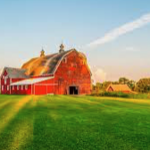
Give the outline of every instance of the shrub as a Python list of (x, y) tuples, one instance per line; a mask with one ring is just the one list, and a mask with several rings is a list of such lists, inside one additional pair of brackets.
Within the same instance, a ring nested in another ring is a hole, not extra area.
[(99, 94), (95, 93), (90, 94), (93, 96), (100, 96), (104, 97), (102, 96), (106, 97), (104, 96), (109, 97), (119, 97), (126, 98), (141, 99), (150, 99), (150, 94), (145, 94), (141, 93), (137, 94), (130, 94), (119, 92), (100, 92)]

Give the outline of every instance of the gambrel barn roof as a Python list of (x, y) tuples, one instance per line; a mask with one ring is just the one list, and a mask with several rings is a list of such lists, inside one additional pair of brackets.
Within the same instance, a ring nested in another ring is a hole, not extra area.
[(78, 52), (74, 49), (72, 49), (70, 50), (61, 52), (45, 56), (41, 57), (34, 58), (30, 60), (22, 66), (22, 69), (26, 69), (27, 71), (27, 75), (34, 76), (39, 76), (43, 75), (54, 74), (57, 69), (57, 68), (65, 56), (69, 54), (74, 51), (78, 53), (82, 55), (82, 57), (84, 57), (86, 56), (79, 52)]

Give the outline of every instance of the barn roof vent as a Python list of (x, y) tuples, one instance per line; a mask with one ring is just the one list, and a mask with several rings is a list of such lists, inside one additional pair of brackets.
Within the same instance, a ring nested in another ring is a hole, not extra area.
[(41, 52), (40, 57), (44, 57), (45, 56), (45, 52), (43, 48), (42, 48)]
[(65, 51), (64, 48), (66, 47), (62, 44), (61, 43), (59, 53), (61, 53)]

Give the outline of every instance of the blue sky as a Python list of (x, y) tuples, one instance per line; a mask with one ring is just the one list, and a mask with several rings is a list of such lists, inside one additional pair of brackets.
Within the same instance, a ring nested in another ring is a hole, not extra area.
[(115, 40), (91, 49), (84, 49), (80, 48), (100, 38), (101, 38), (112, 30), (121, 26), (127, 23), (130, 23), (144, 15), (150, 13), (150, 1), (148, 0), (140, 1), (142, 0), (127, 0), (123, 1), (119, 0), (66, 0), (27, 0), (23, 1), (19, 0), (7, 0), (3, 1), (0, 1), (0, 69), (5, 66), (20, 67), (24, 62), (33, 57), (38, 56), (42, 47), (44, 48), (47, 54), (53, 53), (58, 51), (60, 43), (62, 42), (66, 45), (66, 49), (75, 48), (86, 53), (90, 65), (95, 76), (96, 80), (116, 80), (121, 76), (125, 76), (129, 78), (137, 80), (142, 77), (150, 76), (150, 41), (149, 43), (150, 35), (150, 23), (140, 28), (121, 36)]

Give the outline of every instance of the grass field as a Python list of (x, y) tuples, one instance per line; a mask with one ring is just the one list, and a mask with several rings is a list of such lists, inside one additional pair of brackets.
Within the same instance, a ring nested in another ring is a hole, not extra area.
[(139, 100), (116, 98), (95, 97), (87, 96), (81, 97), (59, 96), (45, 96), (41, 97), (29, 96), (4, 96), (0, 95), (0, 150), (83, 150), (81, 149), (90, 150), (150, 150), (150, 100)]

